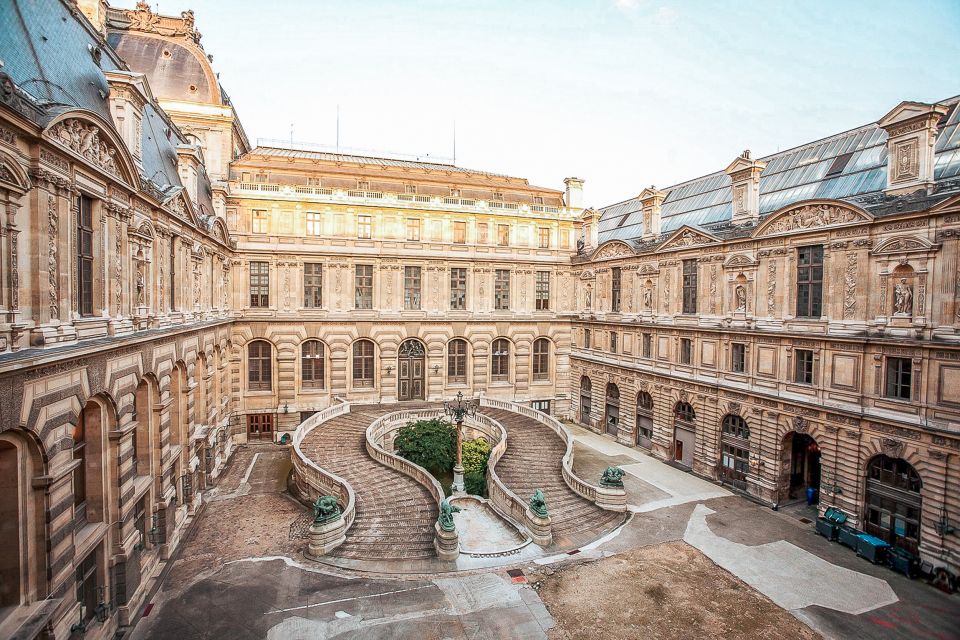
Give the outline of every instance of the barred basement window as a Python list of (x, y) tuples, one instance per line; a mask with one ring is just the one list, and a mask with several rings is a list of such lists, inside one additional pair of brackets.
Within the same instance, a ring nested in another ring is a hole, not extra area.
[(353, 344), (353, 385), (356, 387), (374, 387), (374, 343), (368, 340), (359, 340)]
[(495, 273), (495, 310), (508, 310), (510, 305), (510, 271), (503, 269), (497, 269)]
[(909, 358), (903, 358), (887, 357), (886, 362), (886, 397), (901, 400), (910, 400), (912, 395), (911, 389), (912, 375), (912, 360)]
[(550, 288), (550, 271), (538, 271), (536, 274), (536, 295), (535, 306), (536, 310), (549, 310)]
[(355, 308), (363, 310), (366, 309), (372, 309), (373, 289), (373, 265), (355, 265)]
[(455, 383), (466, 383), (467, 341), (460, 339), (455, 339), (450, 342), (448, 346), (448, 382)]
[(308, 340), (303, 343), (301, 347), (301, 385), (304, 388), (315, 389), (323, 389), (325, 385), (325, 351), (323, 343), (318, 340)]
[(421, 267), (417, 266), (406, 266), (404, 269), (404, 308), (407, 310), (421, 310)]
[(322, 307), (322, 263), (304, 263), (304, 306), (307, 308), (318, 308)]
[(450, 310), (465, 310), (466, 306), (467, 278), (467, 272), (466, 268), (451, 268), (450, 291)]
[(491, 358), (491, 379), (495, 382), (504, 382), (509, 380), (509, 368), (510, 344), (508, 340), (501, 338), (494, 340), (492, 345)]
[(544, 381), (549, 380), (549, 371), (550, 365), (549, 361), (550, 349), (550, 343), (548, 339), (544, 338), (539, 338), (534, 342), (533, 351), (533, 381)]
[(249, 264), (250, 282), (250, 306), (253, 308), (269, 308), (269, 263), (261, 261), (254, 261)]
[(261, 340), (254, 340), (248, 344), (248, 389), (252, 391), (267, 391), (271, 389), (272, 371), (272, 348), (269, 342)]

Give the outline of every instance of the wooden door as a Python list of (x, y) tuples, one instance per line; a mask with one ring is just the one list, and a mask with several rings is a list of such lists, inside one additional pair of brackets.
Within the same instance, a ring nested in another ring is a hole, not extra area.
[(248, 440), (260, 440), (264, 439), (271, 440), (273, 431), (273, 414), (248, 414)]
[(398, 397), (399, 401), (425, 399), (425, 352), (422, 344), (414, 340), (408, 340), (401, 345), (398, 356)]

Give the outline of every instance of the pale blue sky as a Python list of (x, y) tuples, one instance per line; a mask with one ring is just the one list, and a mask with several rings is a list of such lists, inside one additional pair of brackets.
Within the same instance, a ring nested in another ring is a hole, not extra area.
[(745, 148), (764, 155), (878, 119), (901, 100), (937, 101), (960, 92), (960, 1), (836, 2), (597, 0), (565, 1), (425, 0), (402, 2), (347, 0), (165, 0), (150, 3), (168, 15), (193, 7), (204, 45), (251, 138), (289, 138), (291, 122), (296, 140), (333, 144), (338, 103), (341, 146), (450, 156), (453, 122), (457, 121), (457, 164), (521, 176), (538, 185), (563, 189), (562, 178), (573, 174), (586, 180), (586, 204), (601, 206), (631, 197), (652, 183), (662, 187), (723, 168)]

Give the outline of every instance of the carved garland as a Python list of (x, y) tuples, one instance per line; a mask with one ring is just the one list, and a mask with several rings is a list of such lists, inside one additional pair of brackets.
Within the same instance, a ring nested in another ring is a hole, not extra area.
[(845, 286), (843, 316), (845, 320), (855, 317), (857, 302), (856, 298), (857, 276), (858, 266), (856, 253), (851, 252), (846, 255), (846, 260), (847, 264), (844, 278)]
[(767, 315), (773, 318), (775, 311), (776, 272), (777, 272), (775, 260), (771, 258), (768, 264), (767, 300)]
[(59, 297), (59, 282), (58, 251), (57, 247), (59, 232), (59, 218), (56, 199), (53, 195), (48, 195), (48, 272), (50, 317), (55, 320), (60, 318)]

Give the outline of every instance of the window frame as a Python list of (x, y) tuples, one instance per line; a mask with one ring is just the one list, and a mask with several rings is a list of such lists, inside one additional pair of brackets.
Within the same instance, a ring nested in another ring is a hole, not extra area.
[[(511, 355), (510, 341), (505, 338), (496, 338), (491, 345), (491, 382), (509, 382), (510, 378), (510, 353)], [(501, 350), (504, 346), (506, 350)]]
[(420, 218), (406, 218), (406, 241), (411, 242), (421, 242), (421, 237), (422, 227)]
[[(247, 345), (247, 391), (272, 391), (272, 368), (273, 352), (271, 343), (262, 339), (251, 340)], [(256, 345), (258, 352), (254, 354), (253, 349)]]
[(692, 365), (693, 345), (693, 340), (690, 338), (680, 338), (680, 346), (678, 360), (679, 364), (688, 365)]
[(551, 249), (551, 229), (548, 227), (538, 227), (538, 247), (541, 249)]
[(815, 384), (815, 358), (814, 351), (810, 349), (794, 349), (794, 384), (811, 385)]
[(249, 280), (250, 308), (270, 308), (270, 261), (252, 260), (248, 266)]
[(822, 299), (824, 274), (824, 245), (808, 245), (797, 248), (797, 263), (796, 274), (797, 282), (796, 317), (803, 318), (819, 319), (823, 314), (823, 303)]
[(453, 244), (467, 244), (467, 223), (464, 221), (453, 221)]
[(404, 310), (411, 311), (420, 311), (422, 308), (422, 267), (415, 265), (406, 265), (404, 269)]
[(270, 219), (268, 210), (258, 209), (253, 209), (251, 215), (251, 234), (266, 235), (270, 233)]
[(532, 380), (535, 382), (545, 382), (550, 380), (550, 340), (544, 337), (534, 339), (532, 354)]
[(357, 214), (357, 239), (372, 239), (372, 216), (368, 214)]
[[(326, 350), (324, 343), (318, 339), (308, 339), (301, 343), (300, 356), (301, 376), (301, 389), (322, 390), (326, 388), (325, 380), (326, 366), (325, 368)], [(308, 346), (314, 353), (306, 353)]]
[(731, 372), (740, 373), (746, 373), (746, 343), (734, 342), (731, 345), (731, 359), (730, 368)]
[(912, 358), (894, 357), (885, 357), (885, 366), (884, 398), (901, 401), (912, 401), (913, 369), (913, 363)]
[(537, 271), (535, 277), (535, 309), (538, 311), (548, 311), (550, 308), (550, 271)]
[(316, 237), (323, 235), (322, 224), (322, 214), (319, 212), (308, 211), (305, 215), (305, 227), (307, 236)]
[[(447, 348), (447, 379), (448, 383), (461, 384), (466, 384), (467, 380), (467, 363), (468, 345), (466, 340), (461, 338), (455, 338), (448, 343)], [(458, 352), (462, 349), (462, 353)]]
[(697, 259), (686, 259), (682, 261), (682, 314), (697, 314), (697, 294), (698, 278)]
[(510, 224), (503, 224), (497, 223), (497, 246), (510, 246)]
[(611, 311), (617, 313), (621, 311), (622, 301), (621, 297), (622, 291), (622, 267), (612, 267), (611, 272)]
[(510, 269), (496, 269), (494, 276), (494, 310), (509, 310), (510, 306)]
[(323, 304), (323, 263), (313, 262), (303, 262), (304, 308), (322, 308)]
[(354, 264), (355, 280), (355, 303), (354, 308), (357, 310), (372, 310), (373, 306), (373, 265), (369, 264)]
[(94, 280), (95, 253), (94, 247), (93, 199), (81, 193), (78, 197), (78, 211), (76, 231), (77, 235), (77, 312), (82, 317), (88, 317), (93, 316)]
[(452, 267), (450, 270), (450, 310), (459, 311), (466, 310), (467, 294), (467, 269), (464, 267)]
[[(352, 358), (351, 364), (352, 378), (352, 386), (356, 388), (374, 388), (375, 384), (376, 350), (373, 341), (366, 339), (361, 339), (354, 342), (351, 350)], [(369, 353), (364, 352), (369, 346)]]

